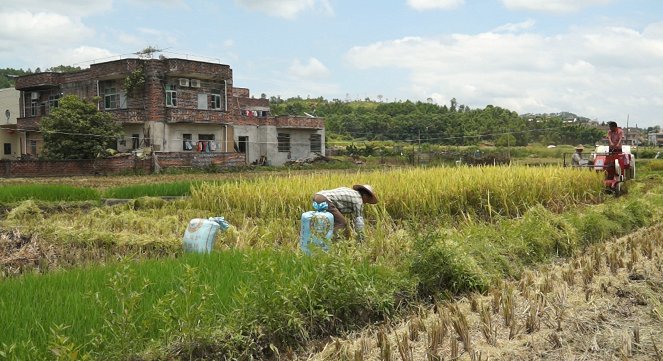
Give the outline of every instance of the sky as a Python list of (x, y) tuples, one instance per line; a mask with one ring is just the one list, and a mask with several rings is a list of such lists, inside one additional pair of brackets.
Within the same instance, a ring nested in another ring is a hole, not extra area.
[(249, 88), (252, 95), (350, 100), (403, 101), (407, 100), (450, 104), (451, 99), (474, 109), (492, 105), (522, 113), (554, 113), (566, 111), (601, 122), (616, 121), (622, 126), (650, 127), (663, 124), (663, 0), (211, 0), (0, 0), (0, 68), (43, 69), (59, 65), (87, 67), (91, 64), (131, 57), (147, 47), (158, 48), (165, 57), (191, 59), (226, 64), (232, 67), (235, 87)]

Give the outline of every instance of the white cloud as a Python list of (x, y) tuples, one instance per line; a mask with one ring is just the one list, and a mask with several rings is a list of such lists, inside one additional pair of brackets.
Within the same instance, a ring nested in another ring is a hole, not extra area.
[(465, 0), (407, 0), (407, 4), (411, 7), (417, 10), (441, 9), (446, 10), (453, 9), (459, 7), (464, 4)]
[(83, 39), (92, 37), (94, 34), (94, 30), (88, 28), (80, 22), (59, 14), (49, 13), (32, 13), (25, 11), (19, 12), (4, 12), (0, 13), (0, 23), (4, 25), (0, 29), (0, 49), (7, 49), (11, 51), (22, 46), (27, 46), (31, 48), (56, 48), (64, 44), (80, 41)]
[(574, 12), (586, 7), (608, 4), (614, 0), (535, 0), (501, 0), (505, 7), (511, 10), (524, 10), (548, 12), (559, 13), (565, 13)]
[(119, 56), (105, 49), (96, 47), (85, 46), (82, 46), (71, 49), (60, 49), (56, 50), (47, 57), (47, 59), (52, 65), (50, 66), (59, 65), (70, 65), (79, 66), (82, 68), (88, 67), (91, 63), (105, 61), (110, 61), (119, 59)]
[(249, 9), (255, 11), (259, 11), (271, 16), (280, 17), (288, 19), (294, 19), (302, 12), (310, 10), (317, 10), (325, 14), (333, 15), (333, 9), (328, 0), (281, 0), (277, 1), (271, 0), (235, 0), (236, 3)]
[(328, 68), (317, 59), (313, 57), (309, 59), (307, 64), (302, 64), (299, 59), (295, 59), (292, 64), (288, 69), (288, 73), (294, 77), (298, 78), (307, 79), (319, 79), (328, 77), (330, 72), (329, 72)]
[(577, 28), (568, 33), (549, 36), (532, 33), (515, 34), (490, 32), (471, 35), (456, 34), (441, 38), (410, 37), (355, 47), (347, 51), (346, 60), (358, 69), (389, 68), (401, 68), (409, 73), (407, 89), (399, 89), (415, 99), (433, 98), (440, 103), (446, 103), (454, 96), (460, 103), (475, 107), (482, 107), (488, 104), (501, 106), (520, 112), (555, 112), (564, 110), (573, 111), (585, 116), (602, 118), (619, 117), (629, 111), (633, 120), (641, 108), (658, 109), (658, 113), (643, 115), (649, 123), (658, 122), (663, 110), (659, 87), (663, 82), (663, 39), (660, 35), (663, 25), (653, 24), (643, 32), (621, 27)]
[(505, 24), (494, 29), (493, 28), (493, 32), (518, 32), (522, 30), (530, 29), (531, 28), (535, 25), (535, 21), (531, 19), (518, 23), (511, 23)]
[(67, 0), (51, 0), (47, 1), (39, 0), (2, 0), (2, 13), (8, 12), (25, 11), (33, 13), (53, 13), (60, 14), (75, 18), (89, 15), (102, 13), (108, 11), (112, 8), (112, 1)]

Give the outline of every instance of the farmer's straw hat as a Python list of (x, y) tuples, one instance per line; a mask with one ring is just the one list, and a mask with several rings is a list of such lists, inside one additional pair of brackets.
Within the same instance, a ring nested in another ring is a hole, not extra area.
[(577, 150), (584, 150), (584, 146), (581, 144), (578, 145), (574, 148)]
[(353, 189), (368, 196), (368, 201), (366, 202), (370, 204), (374, 204), (378, 203), (378, 200), (374, 193), (373, 188), (369, 185), (353, 185)]

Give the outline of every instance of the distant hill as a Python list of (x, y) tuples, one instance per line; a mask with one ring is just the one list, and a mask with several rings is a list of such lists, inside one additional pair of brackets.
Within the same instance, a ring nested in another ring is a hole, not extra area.
[[(43, 72), (38, 68), (33, 71), (30, 69), (25, 70), (21, 69), (7, 68), (0, 68), (0, 89), (5, 88), (14, 87), (14, 77), (29, 74)], [(79, 67), (64, 65), (60, 65), (51, 68), (47, 68), (44, 72), (61, 72), (59, 73), (79, 71), (82, 69)]]

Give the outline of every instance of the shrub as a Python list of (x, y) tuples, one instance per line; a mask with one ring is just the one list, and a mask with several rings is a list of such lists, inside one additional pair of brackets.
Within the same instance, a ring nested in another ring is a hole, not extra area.
[(416, 240), (410, 268), (411, 274), (418, 279), (418, 292), (420, 296), (427, 297), (434, 296), (441, 292), (448, 290), (454, 293), (472, 291), (483, 291), (488, 285), (488, 280), (473, 258), (463, 251), (462, 248), (445, 240), (434, 234), (430, 234)]

